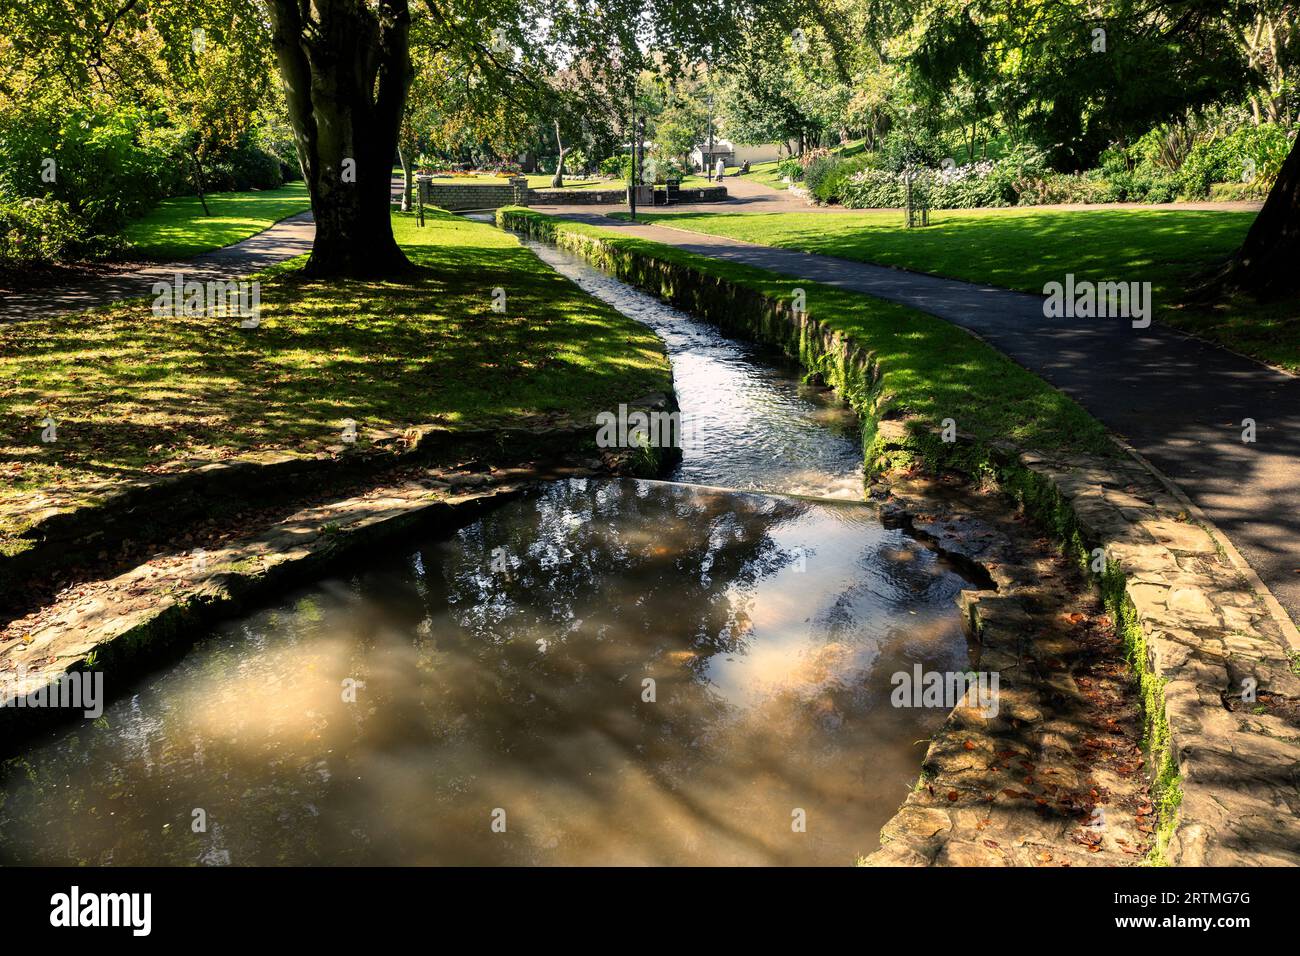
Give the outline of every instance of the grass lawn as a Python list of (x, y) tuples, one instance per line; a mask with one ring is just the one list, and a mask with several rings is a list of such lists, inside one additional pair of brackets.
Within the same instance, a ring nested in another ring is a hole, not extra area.
[[(585, 294), (541, 262), (507, 233), (437, 211), (427, 211), (428, 226), (418, 229), (409, 215), (394, 214), (394, 231), (419, 271), (381, 282), (308, 280), (291, 263), (271, 271), (262, 279), (260, 328), (240, 329), (238, 318), (154, 318), (148, 299), (70, 316), (0, 327), (0, 503), (52, 492), (74, 495), (78, 484), (181, 470), (248, 451), (279, 449), (308, 455), (339, 443), (343, 419), (355, 419), (360, 445), (368, 429), (432, 423), (454, 428), (525, 422), (539, 416), (590, 418), (595, 412), (669, 387), (671, 371), (654, 332)], [(0, 552), (23, 525), (8, 508), (0, 510)], [(39, 423), (49, 413), (58, 424), (57, 443), (42, 444)], [(506, 290), (506, 312), (492, 311), (494, 287)]]
[[(778, 171), (776, 161), (760, 163), (751, 163), (749, 173), (740, 175), (740, 178), (758, 183), (776, 189), (788, 189), (789, 184), (783, 181), (782, 176)], [(728, 176), (739, 175), (739, 167), (729, 167), (725, 170)]]
[(644, 215), (647, 221), (746, 241), (898, 267), (1037, 293), (1050, 281), (1063, 281), (1068, 272), (1082, 280), (1150, 281), (1158, 319), (1285, 368), (1300, 370), (1300, 301), (1265, 304), (1239, 300), (1211, 309), (1184, 305), (1192, 275), (1227, 256), (1237, 247), (1253, 220), (1254, 212), (1125, 209), (1074, 211), (1012, 208), (1003, 210), (935, 211), (929, 228), (906, 230), (901, 212), (819, 213)]
[[(883, 368), (883, 389), (893, 410), (925, 418), (938, 426), (945, 417), (952, 417), (961, 429), (987, 441), (1009, 440), (1028, 448), (1113, 454), (1105, 428), (1072, 400), (967, 332), (941, 319), (879, 299), (802, 280), (795, 280), (742, 264), (697, 255), (666, 245), (629, 237), (585, 224), (551, 220), (559, 232), (599, 237), (614, 249), (634, 251), (667, 262), (686, 264), (704, 274), (731, 280), (774, 298), (790, 300), (796, 287), (806, 290), (808, 313), (875, 352)], [(512, 207), (511, 212), (549, 219), (538, 213)]]
[(165, 199), (147, 215), (129, 224), (122, 233), (130, 245), (128, 255), (145, 259), (164, 261), (186, 258), (245, 239), (268, 228), (281, 219), (309, 209), (310, 202), (306, 186), (303, 182), (293, 182), (273, 190), (209, 194), (206, 198), (211, 215), (207, 217), (197, 196), (187, 196)]

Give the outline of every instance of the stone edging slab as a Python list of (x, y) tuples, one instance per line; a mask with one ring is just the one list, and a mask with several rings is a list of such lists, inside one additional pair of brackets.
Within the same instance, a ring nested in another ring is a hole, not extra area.
[[(1057, 519), (1068, 553), (1097, 575), (1108, 610), (1133, 656), (1143, 690), (1158, 829), (1154, 861), (1185, 865), (1300, 865), (1300, 730), (1292, 703), (1300, 698), (1300, 682), (1286, 634), (1249, 581), (1218, 546), (1213, 531), (1197, 523), (1162, 478), (1137, 459), (1056, 458), (1003, 448), (993, 453), (1003, 484), (1018, 485), (1017, 496)], [(960, 829), (956, 820), (915, 792), (884, 832), (891, 841), (867, 862), (874, 864), (952, 862), (949, 843)], [(877, 439), (880, 452), (911, 448), (941, 465), (945, 457), (936, 433), (918, 439), (917, 429), (902, 422), (883, 422)], [(986, 617), (1000, 607), (979, 601), (969, 606), (974, 634), (997, 649), (1005, 637)], [(958, 707), (932, 745), (930, 754), (942, 754), (972, 721), (970, 707)], [(1017, 470), (1030, 478), (1028, 486), (1012, 477)]]

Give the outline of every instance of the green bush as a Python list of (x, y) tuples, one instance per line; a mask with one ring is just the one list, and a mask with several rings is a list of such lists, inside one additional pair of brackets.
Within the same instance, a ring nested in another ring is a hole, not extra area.
[(840, 201), (845, 207), (858, 209), (885, 208), (902, 208), (905, 204), (905, 188), (898, 174), (879, 169), (865, 169), (850, 177), (841, 185)]
[(294, 141), (291, 136), (271, 136), (264, 133), (259, 142), (260, 148), (275, 157), (279, 164), (281, 183), (298, 181), (303, 178), (301, 166)]
[(31, 265), (56, 261), (74, 253), (85, 232), (85, 226), (62, 201), (46, 198), (24, 198), (0, 203), (0, 268)]
[(802, 180), (804, 187), (816, 197), (825, 201), (832, 201), (832, 196), (823, 196), (819, 188), (826, 177), (842, 162), (837, 155), (829, 154), (819, 155), (811, 159), (804, 168)]
[[(153, 134), (148, 115), (131, 107), (95, 111), (66, 108), (44, 113), (32, 112), (0, 117), (0, 197), (15, 198), (49, 197), (62, 202), (86, 230), (85, 241), (88, 245), (117, 233), (126, 222), (146, 212), (162, 197), (177, 190), (182, 181), (181, 166), (169, 141)], [(52, 183), (41, 175), (47, 160), (54, 160)]]
[(986, 160), (963, 166), (951, 167), (933, 176), (928, 184), (930, 208), (943, 209), (960, 209), (1003, 206), (1013, 204), (1016, 200), (1011, 169), (1000, 163)]
[(601, 175), (618, 177), (622, 176), (626, 177), (623, 171), (623, 165), (626, 157), (616, 156), (610, 156), (600, 161), (598, 168)]
[(1262, 201), (1267, 197), (1270, 187), (1257, 179), (1248, 183), (1238, 182), (1216, 183), (1212, 184), (1209, 191), (1209, 198), (1214, 201)]
[(1163, 203), (1175, 201), (1179, 192), (1179, 184), (1176, 176), (1150, 165), (1140, 165), (1132, 171), (1120, 170), (1104, 177), (1110, 188), (1110, 196), (1102, 201), (1125, 202)]
[(797, 182), (803, 179), (804, 172), (804, 168), (800, 161), (797, 157), (787, 157), (789, 158), (779, 160), (777, 164), (777, 172), (783, 177), (787, 178), (792, 182)]
[[(939, 169), (911, 169), (914, 204), (926, 204), (933, 209), (962, 209), (1003, 206), (1013, 203), (1017, 197), (1012, 183), (1014, 166), (986, 160), (976, 163)], [(841, 186), (843, 204), (851, 208), (900, 208), (906, 206), (907, 184), (903, 174), (879, 169), (865, 168), (849, 176)]]
[(1084, 173), (1049, 173), (1025, 178), (1016, 183), (1018, 205), (1039, 205), (1081, 203), (1103, 203), (1115, 201), (1115, 193), (1109, 182), (1105, 180), (1100, 171), (1095, 170)]
[(1291, 147), (1291, 140), (1286, 129), (1275, 124), (1266, 123), (1258, 126), (1246, 125), (1226, 136), (1193, 147), (1176, 176), (1180, 194), (1194, 198), (1203, 198), (1209, 195), (1211, 186), (1216, 183), (1255, 182), (1265, 193), (1275, 179)]
[(245, 138), (236, 148), (204, 167), (204, 189), (211, 191), (245, 191), (253, 189), (272, 189), (280, 187), (284, 183), (280, 159)]
[(865, 153), (846, 158), (836, 157), (834, 162), (820, 162), (815, 183), (811, 164), (805, 175), (805, 183), (816, 199), (824, 203), (841, 202), (845, 186), (852, 176), (865, 169), (872, 168), (877, 160), (874, 155)]

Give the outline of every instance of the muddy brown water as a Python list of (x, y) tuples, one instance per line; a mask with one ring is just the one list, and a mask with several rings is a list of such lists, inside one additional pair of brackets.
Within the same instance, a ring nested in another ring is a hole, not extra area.
[(796, 369), (754, 347), (734, 341), (552, 248), (533, 246), (540, 256), (584, 288), (655, 328), (670, 347), (685, 433), (683, 461), (672, 481), (572, 480), (549, 484), (450, 534), (374, 557), (217, 629), (160, 672), (117, 690), (102, 719), (54, 732), (0, 770), (0, 859), (11, 864), (847, 864), (878, 846), (878, 830), (903, 800), (944, 711), (892, 708), (890, 674), (911, 669), (959, 670), (969, 661), (953, 598), (969, 582), (903, 530), (885, 527), (861, 497), (861, 455), (854, 416), (826, 392), (801, 386)]

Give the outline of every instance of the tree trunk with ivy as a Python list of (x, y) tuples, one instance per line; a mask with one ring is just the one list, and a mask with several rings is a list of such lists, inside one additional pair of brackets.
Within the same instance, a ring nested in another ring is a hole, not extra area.
[(351, 0), (268, 0), (274, 46), (316, 225), (315, 242), (305, 271), (312, 276), (376, 277), (409, 269), (409, 263), (393, 237), (390, 216), (391, 171), (407, 94), (412, 77), (408, 43), (410, 19), (407, 0), (381, 0), (373, 7)]

